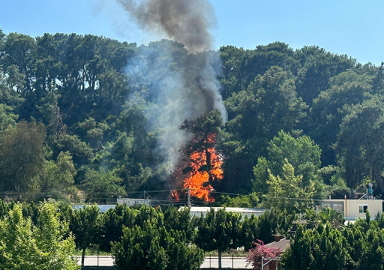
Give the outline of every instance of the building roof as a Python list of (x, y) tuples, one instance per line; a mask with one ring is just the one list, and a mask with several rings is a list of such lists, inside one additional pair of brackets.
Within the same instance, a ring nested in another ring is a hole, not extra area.
[[(111, 208), (115, 208), (116, 205), (96, 205), (98, 206), (100, 210), (99, 211), (100, 213), (104, 213), (105, 212)], [(72, 205), (72, 209), (76, 209), (79, 210), (84, 208), (85, 207), (90, 206), (88, 205)]]
[(194, 211), (203, 212), (209, 212), (211, 208), (212, 208), (216, 211), (220, 209), (226, 208), (224, 209), (228, 212), (234, 212), (245, 213), (243, 212), (252, 213), (264, 213), (265, 211), (265, 209), (259, 208), (248, 208), (232, 207), (198, 207), (194, 206), (190, 208), (191, 213), (192, 212)]
[(279, 241), (275, 241), (267, 244), (265, 246), (269, 248), (276, 247), (274, 248), (279, 248), (281, 252), (284, 252), (289, 245), (290, 244), (290, 240), (286, 238), (282, 238), (284, 239), (280, 239)]

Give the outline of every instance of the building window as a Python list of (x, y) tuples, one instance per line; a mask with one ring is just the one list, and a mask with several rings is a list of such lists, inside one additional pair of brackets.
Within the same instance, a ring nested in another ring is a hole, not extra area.
[(366, 213), (367, 209), (368, 209), (368, 205), (359, 205), (359, 213)]

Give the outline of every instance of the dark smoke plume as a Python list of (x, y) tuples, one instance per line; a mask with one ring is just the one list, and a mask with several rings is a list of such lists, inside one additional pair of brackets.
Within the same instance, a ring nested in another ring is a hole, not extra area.
[(142, 0), (117, 0), (125, 9), (134, 20), (145, 30), (155, 31), (165, 33), (171, 39), (183, 44), (192, 53), (207, 51), (212, 49), (213, 42), (210, 30), (215, 23), (212, 7), (206, 0)]
[[(154, 88), (159, 89), (158, 97), (155, 102), (157, 109), (156, 113), (152, 113), (152, 126), (162, 131), (159, 141), (158, 149), (170, 165), (172, 170), (178, 159), (178, 152), (185, 144), (188, 139), (185, 133), (178, 128), (185, 119), (193, 119), (205, 114), (214, 109), (220, 109), (224, 122), (228, 117), (219, 91), (220, 87), (217, 77), (220, 70), (220, 61), (217, 53), (212, 52), (213, 39), (210, 32), (215, 22), (213, 9), (207, 0), (115, 0), (123, 6), (130, 18), (146, 31), (153, 31), (172, 40), (182, 44), (187, 52), (183, 59), (175, 59), (181, 69), (176, 70), (167, 68), (162, 61), (153, 60), (149, 65), (147, 59), (154, 59), (146, 49), (141, 50), (143, 54), (138, 56), (130, 65), (127, 70), (145, 70), (150, 74), (150, 68), (155, 74), (158, 70), (162, 70), (161, 81), (157, 80), (150, 81), (151, 85), (159, 86)], [(131, 72), (131, 83), (135, 74)]]

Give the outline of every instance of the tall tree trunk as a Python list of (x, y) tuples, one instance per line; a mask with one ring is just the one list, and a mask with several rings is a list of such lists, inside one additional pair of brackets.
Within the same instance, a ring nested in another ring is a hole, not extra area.
[(85, 254), (86, 249), (84, 247), (82, 251), (82, 256), (81, 265), (84, 266)]
[(207, 172), (209, 176), (208, 182), (211, 184), (213, 182), (212, 169), (211, 170), (212, 166), (211, 153), (209, 151), (208, 137), (209, 133), (205, 135), (204, 152), (205, 150), (206, 158)]
[(222, 255), (222, 252), (220, 251), (218, 251), (218, 259), (219, 269), (222, 269), (221, 259)]

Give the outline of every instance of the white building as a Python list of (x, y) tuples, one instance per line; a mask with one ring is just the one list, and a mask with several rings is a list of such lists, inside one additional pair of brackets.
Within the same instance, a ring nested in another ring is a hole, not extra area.
[[(247, 216), (248, 218), (252, 215), (259, 216), (265, 212), (265, 209), (257, 208), (247, 208), (227, 207), (190, 207), (190, 215), (193, 216), (199, 217), (202, 215), (204, 216), (209, 212), (211, 208), (217, 211), (224, 208), (226, 212), (240, 213), (243, 217)], [(180, 208), (183, 209), (183, 207)]]
[(117, 201), (118, 204), (125, 204), (130, 207), (134, 206), (147, 205), (151, 206), (152, 205), (157, 205), (155, 204), (159, 202), (149, 199), (144, 199), (126, 198), (118, 198)]
[(374, 217), (378, 214), (382, 215), (383, 211), (383, 200), (378, 200), (372, 199), (374, 200), (354, 199), (328, 199), (321, 201), (321, 207), (329, 207), (332, 209), (343, 212), (345, 220), (354, 220), (360, 218), (365, 218), (365, 214), (366, 210), (368, 210), (372, 218), (376, 218)]

